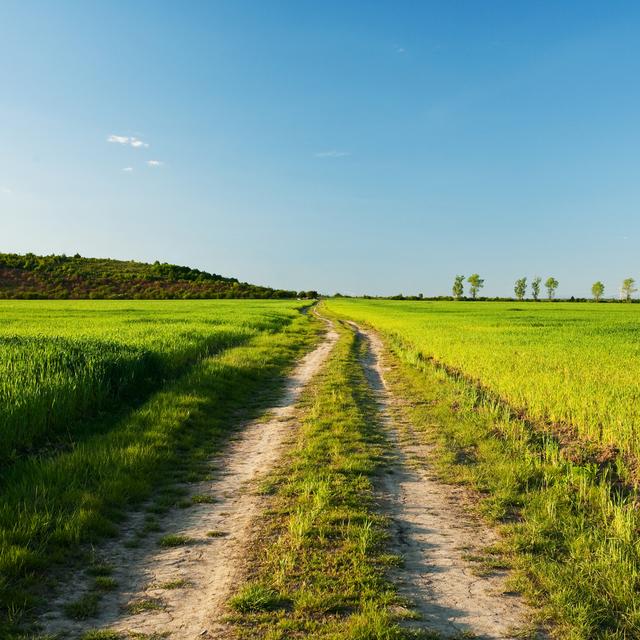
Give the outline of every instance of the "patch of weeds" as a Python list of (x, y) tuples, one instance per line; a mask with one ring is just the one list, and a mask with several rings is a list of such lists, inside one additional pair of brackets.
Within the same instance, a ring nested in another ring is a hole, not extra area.
[(64, 605), (64, 612), (66, 616), (75, 620), (83, 620), (97, 616), (99, 601), (99, 596), (95, 593), (88, 593), (75, 600)]
[(174, 579), (176, 580), (168, 581), (157, 586), (161, 589), (171, 590), (189, 587), (192, 583), (185, 579)]
[(223, 531), (217, 530), (211, 530), (206, 533), (207, 537), (213, 538), (224, 537), (228, 534), (227, 533)]
[(279, 483), (275, 480), (270, 478), (263, 481), (260, 485), (256, 491), (257, 495), (274, 495), (278, 489)]
[(115, 631), (109, 630), (89, 630), (80, 636), (80, 640), (123, 640), (126, 637)]
[(229, 603), (232, 609), (241, 613), (249, 613), (271, 611), (284, 608), (290, 604), (289, 600), (284, 598), (275, 590), (269, 587), (259, 584), (253, 584), (244, 588), (243, 591), (231, 599)]
[(145, 519), (145, 523), (143, 529), (142, 528), (143, 533), (158, 532), (162, 529), (159, 522), (155, 516), (149, 514)]
[(216, 502), (215, 498), (213, 496), (205, 494), (196, 494), (191, 497), (192, 504), (212, 504)]
[(169, 510), (170, 506), (163, 504), (154, 504), (148, 508), (148, 512), (151, 513), (158, 515), (162, 515), (166, 514)]
[(399, 568), (403, 567), (405, 562), (403, 556), (396, 554), (383, 553), (378, 555), (376, 559), (378, 564), (385, 567), (394, 568)]
[(110, 564), (101, 562), (97, 562), (89, 566), (87, 570), (87, 574), (94, 576), (110, 576), (113, 572), (113, 566)]
[(117, 581), (113, 577), (107, 576), (96, 576), (94, 581), (94, 585), (95, 589), (102, 591), (112, 591), (116, 589), (118, 585)]
[(143, 598), (129, 602), (124, 608), (127, 613), (134, 615), (148, 611), (159, 610), (163, 609), (164, 607), (163, 603), (159, 600), (150, 598)]
[(137, 534), (129, 539), (123, 542), (123, 547), (132, 549), (135, 548), (139, 548), (141, 539)]
[(196, 541), (188, 536), (180, 534), (169, 534), (159, 538), (158, 545), (162, 547), (173, 547), (182, 546), (194, 543)]

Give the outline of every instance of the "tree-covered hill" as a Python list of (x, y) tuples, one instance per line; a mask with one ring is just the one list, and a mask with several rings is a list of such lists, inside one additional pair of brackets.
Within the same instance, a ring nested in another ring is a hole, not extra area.
[[(240, 282), (234, 278), (229, 278), (186, 267), (157, 262), (150, 264), (141, 262), (59, 255), (41, 256), (0, 253), (0, 299), (124, 299), (267, 298), (293, 298), (299, 295), (294, 291), (279, 290)], [(301, 292), (303, 297), (312, 292)]]

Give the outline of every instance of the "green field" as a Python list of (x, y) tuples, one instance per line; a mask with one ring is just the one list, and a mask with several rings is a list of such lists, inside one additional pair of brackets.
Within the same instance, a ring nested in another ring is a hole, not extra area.
[(329, 309), (375, 327), (409, 354), (444, 364), (476, 382), (520, 413), (534, 420), (553, 425), (573, 427), (578, 435), (604, 445), (613, 445), (634, 456), (640, 451), (640, 385), (640, 309), (633, 305), (574, 303), (414, 302), (355, 300), (340, 299), (326, 302)]
[(588, 640), (599, 638), (611, 640), (640, 637), (640, 514), (637, 507), (637, 426), (640, 362), (638, 358), (638, 309), (635, 305), (400, 302), (333, 299), (323, 303), (330, 313), (376, 328), (384, 338), (391, 351), (390, 389), (404, 401), (404, 414), (429, 448), (439, 476), (446, 482), (469, 486), (481, 511), (501, 529), (516, 572), (516, 586), (538, 608), (538, 618), (551, 626), (552, 637)]
[[(399, 423), (429, 449), (425, 463), (442, 482), (465, 485), (475, 509), (501, 533), (501, 544), (480, 562), (512, 569), (512, 586), (534, 605), (537, 618), (556, 638), (621, 640), (640, 636), (640, 515), (636, 500), (640, 365), (639, 306), (620, 304), (390, 301), (335, 298), (321, 302), (318, 312), (333, 321), (340, 338), (299, 401), (293, 443), (260, 489), (271, 497), (259, 523), (270, 534), (248, 542), (251, 573), (228, 604), (237, 637), (318, 637), (326, 640), (436, 638), (408, 633), (395, 611), (411, 609), (399, 596), (388, 569), (402, 564), (390, 547), (389, 518), (381, 512), (376, 495), (380, 474), (389, 474), (391, 444), (364, 367), (368, 347), (347, 320), (376, 329), (386, 346), (389, 366), (386, 377)], [(0, 615), (0, 635), (35, 619), (58, 570), (86, 572), (95, 559), (91, 554), (108, 537), (117, 537), (128, 513), (145, 510), (139, 540), (158, 530), (158, 516), (182, 504), (185, 486), (211, 475), (210, 461), (237, 427), (272, 405), (289, 370), (318, 339), (320, 323), (302, 301), (0, 301)]]
[(174, 377), (203, 357), (242, 343), (261, 331), (275, 331), (288, 322), (296, 305), (289, 302), (270, 302), (248, 301), (239, 309), (235, 301), (203, 302), (89, 302), (50, 302), (2, 302), (0, 308), (0, 454), (4, 459), (72, 437), (78, 419), (92, 416), (102, 409), (144, 395), (166, 380)]
[(305, 303), (293, 301), (33, 302), (0, 302), (0, 484), (0, 606), (10, 621), (17, 621), (29, 607), (42, 570), (53, 563), (68, 562), (80, 543), (113, 534), (126, 508), (191, 475), (198, 474), (204, 460), (243, 417), (251, 416), (280, 384), (283, 375), (314, 337), (313, 327), (300, 312)]

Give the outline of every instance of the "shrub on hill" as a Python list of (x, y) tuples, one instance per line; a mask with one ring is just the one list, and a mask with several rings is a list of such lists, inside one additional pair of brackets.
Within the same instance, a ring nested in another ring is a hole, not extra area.
[(297, 298), (297, 292), (277, 289), (240, 282), (235, 278), (230, 278), (183, 266), (157, 262), (152, 264), (137, 262), (83, 257), (78, 254), (71, 257), (64, 255), (39, 256), (29, 253), (24, 255), (0, 253), (0, 298), (5, 299), (201, 299), (224, 298)]

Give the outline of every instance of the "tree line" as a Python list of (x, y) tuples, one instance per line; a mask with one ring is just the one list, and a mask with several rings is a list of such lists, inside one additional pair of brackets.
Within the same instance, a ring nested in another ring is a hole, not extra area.
[[(465, 281), (469, 288), (469, 297), (475, 300), (484, 285), (484, 281), (479, 274), (475, 273), (465, 279), (465, 275), (455, 275), (452, 291), (454, 299), (459, 300), (465, 297)], [(633, 295), (637, 291), (634, 278), (629, 277), (623, 280), (620, 290), (621, 298), (630, 303)], [(515, 298), (521, 301), (526, 298), (527, 290), (527, 276), (515, 280), (514, 288)], [(550, 275), (544, 282), (548, 300), (554, 300), (559, 281)], [(531, 298), (537, 302), (540, 298), (542, 282), (542, 277), (536, 276), (530, 282)], [(594, 301), (598, 302), (604, 297), (605, 286), (600, 280), (592, 284), (591, 290)]]

